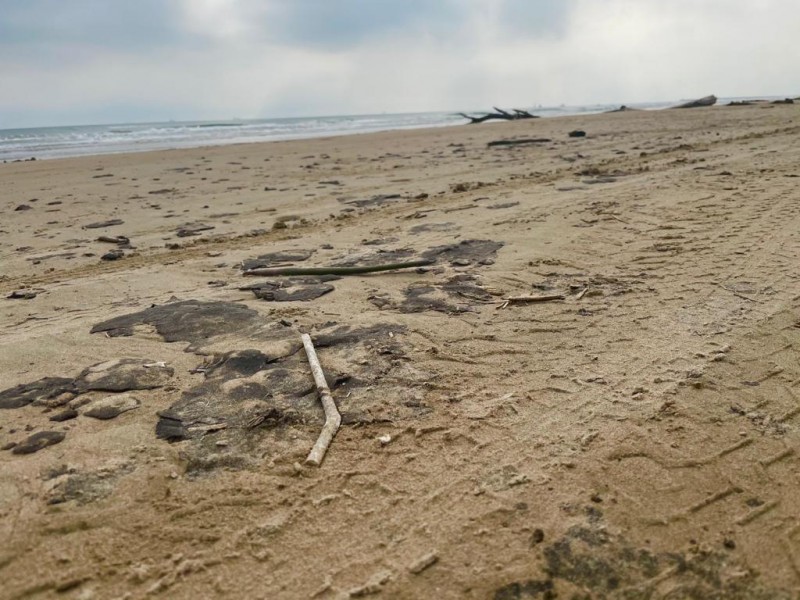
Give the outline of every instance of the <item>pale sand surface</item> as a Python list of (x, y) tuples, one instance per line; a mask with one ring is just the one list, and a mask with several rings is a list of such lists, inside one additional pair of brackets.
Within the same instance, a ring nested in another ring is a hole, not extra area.
[[(37, 289), (35, 299), (0, 299), (0, 391), (46, 377), (75, 377), (86, 367), (127, 356), (172, 367), (156, 389), (132, 391), (141, 406), (107, 421), (88, 417), (86, 403), (111, 394), (96, 391), (0, 410), (0, 446), (8, 447), (39, 431), (66, 432), (65, 440), (32, 454), (0, 453), (0, 597), (5, 598), (338, 598), (374, 593), (387, 598), (791, 598), (800, 590), (800, 351), (798, 263), (800, 244), (800, 108), (783, 106), (624, 113), (296, 141), (0, 165), (0, 293)], [(302, 266), (408, 258), (463, 240), (491, 240), (504, 245), (470, 260), (443, 254), (432, 269), (341, 278), (330, 293), (309, 302), (269, 302), (237, 287), (267, 279), (241, 277), (240, 261), (274, 251), (315, 250)], [(180, 311), (167, 318), (178, 339), (168, 344), (151, 325), (137, 325), (124, 337), (89, 332), (95, 324), (178, 299), (237, 303), (253, 310), (242, 325), (224, 314), (187, 335)], [(345, 421), (320, 469), (301, 465), (323, 422), (304, 354), (294, 345), (305, 330), (320, 340), (319, 354)], [(155, 436), (158, 413), (192, 397), (192, 439), (170, 443)], [(114, 245), (95, 241), (99, 235), (127, 235), (135, 248), (115, 262), (99, 260)], [(566, 300), (497, 308), (505, 296), (564, 293)], [(487, 148), (488, 140), (545, 136), (553, 141), (514, 148)], [(237, 371), (232, 359), (256, 349), (256, 369)], [(194, 222), (215, 227), (196, 236), (177, 237), (176, 230)], [(400, 194), (376, 207), (347, 204), (382, 194)], [(82, 414), (63, 423), (48, 420), (69, 406)], [(124, 223), (95, 230), (83, 226), (111, 218)], [(322, 339), (344, 325), (356, 334)], [(587, 130), (588, 138), (567, 138), (575, 127)]]

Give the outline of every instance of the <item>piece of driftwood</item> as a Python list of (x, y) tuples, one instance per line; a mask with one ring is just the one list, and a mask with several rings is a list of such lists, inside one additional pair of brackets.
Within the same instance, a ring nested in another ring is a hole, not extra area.
[(514, 109), (510, 112), (493, 106), (494, 111), (480, 116), (471, 116), (464, 113), (456, 113), (459, 115), (469, 120), (471, 124), (475, 124), (482, 123), (489, 120), (517, 120), (524, 119), (539, 118), (538, 116), (532, 114), (527, 111), (518, 109)]
[(606, 111), (604, 112), (609, 113), (625, 112), (632, 111), (638, 111), (639, 109), (629, 107), (625, 105), (621, 105), (619, 108)]
[(365, 266), (337, 267), (333, 266), (327, 267), (308, 268), (294, 267), (252, 269), (242, 273), (246, 276), (289, 276), (312, 275), (354, 275), (426, 266), (432, 265), (435, 261), (430, 259), (412, 261), (388, 264)]
[(83, 229), (95, 229), (108, 227), (120, 225), (124, 224), (124, 221), (117, 219), (111, 219), (111, 220), (93, 223), (88, 224), (83, 226)]
[(674, 108), (692, 108), (712, 106), (718, 101), (715, 95), (710, 95), (705, 97), (698, 99), (686, 102), (673, 107)]
[(131, 241), (125, 236), (101, 236), (97, 238), (98, 242), (110, 243), (120, 245), (128, 245)]
[(757, 99), (737, 101), (732, 101), (727, 104), (727, 106), (765, 106), (770, 104), (775, 105), (790, 104), (794, 104), (795, 100), (791, 98), (787, 98), (783, 99), (777, 99), (771, 101), (767, 99)]
[(510, 146), (524, 145), (531, 144), (545, 143), (553, 141), (549, 138), (522, 138), (520, 139), (504, 139), (491, 141), (487, 143), (487, 147)]
[(502, 309), (512, 304), (534, 303), (538, 303), (551, 301), (564, 300), (565, 296), (561, 294), (553, 294), (551, 295), (546, 295), (532, 296), (528, 295), (522, 296), (515, 296), (509, 297), (503, 300), (498, 308)]
[(306, 460), (307, 464), (318, 466), (322, 463), (326, 452), (341, 423), (341, 416), (332, 397), (310, 336), (302, 333), (301, 338), (312, 372), (325, 415), (325, 423), (317, 440)]

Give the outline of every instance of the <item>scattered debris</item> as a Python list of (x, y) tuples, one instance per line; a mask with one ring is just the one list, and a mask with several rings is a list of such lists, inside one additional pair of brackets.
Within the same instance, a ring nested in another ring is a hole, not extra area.
[(438, 554), (434, 551), (423, 556), (412, 563), (409, 567), (409, 572), (416, 575), (421, 573), (436, 563), (439, 559)]
[(93, 229), (102, 228), (121, 225), (124, 224), (124, 221), (120, 219), (113, 219), (105, 221), (92, 223), (83, 226), (84, 229)]
[(108, 243), (115, 244), (121, 246), (130, 246), (130, 240), (128, 237), (119, 235), (121, 236), (99, 236), (97, 239), (98, 242)]
[(165, 386), (174, 374), (174, 370), (161, 361), (150, 361), (146, 359), (126, 358), (120, 358), (97, 364), (84, 370), (76, 380), (77, 388), (82, 391), (95, 391), (122, 392), (136, 390), (156, 389)]
[(108, 396), (92, 401), (83, 408), (82, 414), (100, 420), (109, 420), (115, 418), (121, 414), (137, 408), (141, 405), (141, 401), (129, 394), (116, 394), (118, 395)]
[(110, 251), (106, 253), (101, 256), (101, 260), (108, 261), (114, 261), (124, 257), (124, 251), (118, 248)]
[(521, 203), (518, 201), (512, 201), (510, 202), (498, 203), (491, 205), (486, 206), (487, 209), (494, 210), (510, 208), (518, 205)]
[(494, 259), (498, 250), (503, 247), (504, 243), (491, 240), (470, 239), (461, 241), (457, 244), (453, 244), (435, 247), (423, 252), (422, 256), (424, 259), (445, 261), (452, 262), (459, 259), (479, 264), (492, 264), (487, 262)]
[(47, 401), (68, 393), (73, 393), (77, 391), (75, 380), (71, 378), (53, 377), (46, 377), (30, 383), (18, 385), (0, 392), (0, 409), (11, 409), (20, 408), (32, 404), (45, 404)]
[(21, 290), (17, 290), (8, 295), (6, 299), (24, 299), (28, 300), (33, 299), (38, 295), (37, 291), (26, 289)]
[(174, 374), (174, 370), (168, 367), (152, 366), (161, 364), (145, 359), (121, 358), (97, 364), (82, 371), (76, 378), (48, 377), (29, 383), (16, 386), (0, 392), (0, 409), (11, 409), (24, 407), (30, 404), (54, 408), (65, 404), (80, 394), (92, 391), (121, 392), (162, 388)]
[(487, 147), (503, 147), (523, 145), (546, 143), (553, 141), (549, 138), (523, 138), (519, 139), (504, 139), (491, 141), (487, 143)]
[(200, 223), (195, 223), (191, 224), (187, 224), (181, 227), (175, 232), (178, 237), (185, 237), (201, 235), (199, 234), (204, 231), (212, 230), (216, 227)]
[(73, 419), (78, 417), (79, 413), (75, 410), (71, 408), (68, 408), (64, 410), (53, 415), (49, 417), (49, 420), (53, 422), (61, 422)]
[(48, 479), (52, 480), (52, 488), (47, 494), (47, 504), (56, 505), (71, 501), (75, 501), (79, 505), (85, 505), (104, 498), (111, 494), (115, 489), (117, 480), (123, 476), (132, 473), (135, 469), (134, 464), (127, 460), (112, 459), (99, 468), (86, 471), (64, 465), (49, 474)]
[[(395, 301), (385, 292), (371, 295), (367, 298), (371, 303), (381, 309), (391, 308), (404, 313), (414, 313), (428, 311), (434, 311), (449, 314), (456, 314), (472, 310), (471, 304), (487, 304), (492, 302), (493, 295), (490, 291), (478, 284), (476, 277), (468, 273), (459, 273), (442, 284), (428, 283), (413, 283), (403, 290), (403, 301)], [(452, 302), (453, 299), (460, 300), (458, 304)]]
[(65, 439), (66, 433), (57, 431), (42, 431), (32, 435), (15, 445), (11, 450), (13, 454), (21, 455), (34, 453), (45, 448), (59, 443)]
[(212, 336), (236, 331), (247, 325), (254, 324), (259, 317), (258, 312), (241, 304), (226, 302), (205, 302), (194, 300), (176, 301), (160, 305), (155, 305), (142, 311), (117, 317), (97, 324), (91, 329), (91, 333), (107, 333), (110, 337), (131, 336), (136, 326), (145, 324), (153, 326), (166, 342), (185, 341), (192, 343), (199, 343)]
[(381, 592), (383, 587), (391, 578), (391, 573), (387, 571), (382, 571), (372, 576), (368, 582), (363, 585), (353, 589), (348, 592), (349, 597), (354, 598), (377, 594)]
[[(242, 290), (252, 291), (256, 297), (263, 300), (279, 302), (302, 301), (308, 301), (316, 299), (334, 290), (334, 286), (327, 283), (323, 283), (322, 278), (291, 278), (279, 281), (267, 281), (257, 284), (238, 288)], [(331, 277), (337, 280), (338, 277)]]
[(270, 253), (261, 255), (254, 259), (249, 259), (242, 261), (241, 266), (244, 271), (260, 268), (266, 268), (284, 264), (304, 261), (310, 258), (315, 251), (313, 250), (296, 250), (292, 251), (287, 251)]
[(348, 200), (340, 199), (340, 202), (349, 205), (355, 206), (359, 208), (363, 208), (377, 206), (381, 206), (386, 203), (402, 199), (401, 194), (380, 194), (367, 199), (359, 200)]

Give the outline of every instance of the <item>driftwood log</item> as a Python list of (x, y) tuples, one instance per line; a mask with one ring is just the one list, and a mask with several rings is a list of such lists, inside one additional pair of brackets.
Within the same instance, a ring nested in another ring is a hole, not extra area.
[(759, 99), (736, 101), (732, 101), (727, 104), (727, 106), (755, 106), (771, 104), (775, 105), (784, 104), (793, 104), (796, 102), (791, 98), (787, 98), (783, 99), (773, 100), (772, 101), (765, 99)]
[(494, 112), (490, 112), (480, 116), (471, 116), (464, 113), (457, 113), (461, 116), (470, 120), (470, 124), (475, 124), (484, 122), (490, 120), (514, 120), (538, 118), (538, 116), (532, 114), (527, 111), (518, 109), (512, 109), (512, 111), (507, 111), (497, 107), (493, 107)]
[(328, 267), (309, 267), (311, 268), (297, 267), (259, 268), (247, 270), (242, 273), (245, 276), (272, 276), (333, 275), (343, 276), (350, 275), (355, 275), (427, 266), (434, 264), (435, 260), (428, 259), (405, 262), (388, 264), (365, 266), (339, 267), (334, 266)]
[(547, 143), (553, 141), (549, 138), (523, 138), (521, 139), (504, 139), (491, 141), (487, 143), (487, 147), (509, 146), (513, 146), (544, 143)]
[(683, 103), (673, 107), (674, 108), (692, 108), (712, 106), (717, 102), (717, 98), (713, 95), (709, 95), (709, 96)]

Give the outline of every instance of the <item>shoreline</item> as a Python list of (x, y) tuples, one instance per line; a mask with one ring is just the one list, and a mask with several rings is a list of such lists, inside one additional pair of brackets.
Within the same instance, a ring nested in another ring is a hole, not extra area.
[[(62, 156), (36, 156), (35, 152), (19, 151), (19, 157), (2, 159), (11, 162), (23, 161), (33, 156), (38, 160), (51, 160), (55, 158), (70, 158), (80, 156), (94, 156), (106, 154), (122, 154), (175, 149), (175, 150), (247, 143), (263, 143), (275, 141), (288, 141), (300, 139), (313, 139), (383, 132), (445, 127), (466, 124), (466, 120), (459, 117), (457, 112), (433, 112), (429, 113), (413, 113), (358, 115), (273, 119), (242, 120), (241, 127), (248, 127), (260, 124), (282, 124), (320, 121), (332, 124), (338, 121), (345, 122), (361, 119), (369, 121), (377, 119), (397, 119), (394, 123), (383, 126), (368, 126), (352, 132), (341, 130), (329, 132), (321, 131), (308, 134), (299, 133), (291, 134), (264, 133), (262, 139), (245, 140), (220, 138), (215, 143), (205, 143), (207, 139), (194, 142), (187, 141), (176, 146), (154, 147), (137, 150), (128, 148), (120, 150), (88, 150), (79, 154), (66, 154)], [(2, 131), (75, 130), (105, 130), (114, 133), (118, 127), (140, 128), (146, 127), (165, 128), (187, 128), (200, 131), (220, 129), (226, 132), (233, 130), (235, 126), (214, 121), (205, 122), (195, 121), (181, 122), (145, 123), (50, 127), (0, 130), (0, 151), (2, 151)], [(554, 118), (600, 114), (607, 111), (613, 105), (594, 105), (583, 107), (550, 107), (542, 109), (545, 113), (538, 118)], [(640, 110), (656, 110), (667, 107), (670, 103), (640, 103)], [(415, 117), (434, 120), (428, 123), (404, 125), (402, 120)], [(156, 138), (144, 143), (156, 145), (161, 143)], [(447, 121), (457, 118), (458, 122)], [(114, 142), (107, 142), (110, 146)]]
[(346, 133), (297, 135), (283, 138), (279, 137), (265, 139), (221, 141), (214, 143), (196, 145), (190, 144), (177, 146), (155, 147), (138, 150), (125, 149), (121, 150), (110, 150), (99, 152), (95, 151), (86, 153), (57, 156), (32, 157), (34, 161), (30, 158), (1, 159), (0, 164), (7, 164), (23, 162), (47, 161), (110, 155), (133, 155), (150, 152), (193, 150), (208, 148), (284, 142), (321, 140), (329, 138), (345, 137), (397, 131), (410, 131), (422, 129), (435, 129), (458, 126), (458, 124), (450, 124), (445, 123), (438, 125), (425, 125), (358, 131)]
[[(274, 119), (246, 119), (228, 123), (223, 120), (203, 121), (181, 121), (13, 128), (0, 130), (0, 162), (17, 162), (31, 159), (42, 160), (111, 154), (124, 154), (173, 149), (187, 149), (236, 144), (305, 139), (411, 129), (435, 128), (461, 124), (465, 120), (454, 121), (460, 112), (425, 112), (411, 113), (278, 118)], [(539, 118), (554, 118), (600, 114), (618, 109), (620, 104), (596, 104), (577, 106), (545, 107), (534, 109)], [(15, 138), (19, 144), (20, 137), (3, 139), (5, 134), (22, 132), (52, 137), (45, 146), (33, 146), (9, 150)], [(637, 110), (660, 110), (672, 107), (681, 101), (645, 102), (626, 105)], [(780, 97), (748, 97), (721, 98), (717, 106), (727, 105), (728, 101), (773, 101)], [(302, 126), (320, 127), (318, 131), (303, 133), (301, 129), (293, 133), (281, 133), (280, 129)], [(81, 141), (81, 136), (94, 136), (94, 147), (85, 145), (93, 142)], [(363, 120), (362, 126), (351, 132), (348, 127)], [(226, 137), (225, 133), (237, 131), (237, 137)], [(170, 139), (177, 138), (196, 135), (196, 139)], [(126, 140), (119, 137), (125, 135), (134, 136)], [(261, 133), (253, 133), (254, 129), (262, 128)], [(138, 143), (147, 147), (136, 149)], [(385, 122), (376, 126), (375, 121)], [(215, 138), (213, 132), (221, 136)]]

